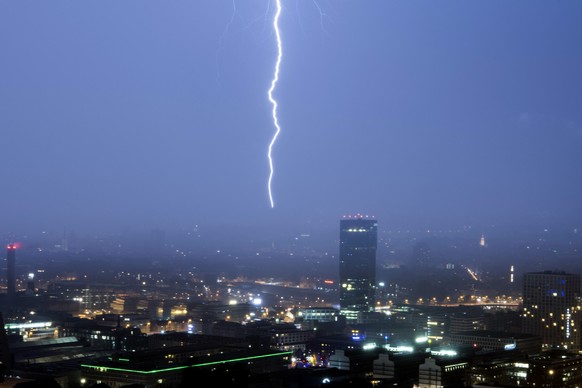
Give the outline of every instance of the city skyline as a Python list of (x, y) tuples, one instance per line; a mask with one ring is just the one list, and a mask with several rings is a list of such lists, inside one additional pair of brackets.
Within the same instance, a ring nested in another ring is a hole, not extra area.
[(0, 4), (0, 45), (8, 59), (0, 64), (1, 140), (0, 166), (11, 189), (1, 191), (2, 215), (0, 233), (26, 233), (30, 230), (109, 232), (138, 228), (170, 230), (200, 224), (215, 227), (261, 228), (264, 232), (333, 224), (340, 215), (359, 212), (374, 215), (386, 226), (410, 228), (501, 225), (578, 227), (581, 214), (578, 198), (582, 185), (575, 168), (582, 163), (581, 70), (579, 3), (568, 1), (557, 4), (538, 1), (523, 3), (458, 2), (418, 3), (334, 1), (284, 1), (279, 24), (285, 50), (276, 91), (282, 128), (273, 153), (277, 169), (272, 186), (278, 204), (271, 210), (265, 188), (269, 172), (265, 153), (274, 131), (267, 92), (277, 53), (272, 27), (274, 4), (225, 0), (208, 3), (47, 3), (31, 8), (19, 1)]
[(283, 387), (459, 387), (494, 386), (582, 387), (582, 208), (580, 204), (582, 152), (582, 3), (573, 0), (513, 2), (470, 1), (404, 2), (381, 0), (222, 0), (183, 2), (105, 1), (0, 2), (0, 169), (3, 179), (0, 208), (0, 387), (191, 387), (213, 381), (216, 386)]

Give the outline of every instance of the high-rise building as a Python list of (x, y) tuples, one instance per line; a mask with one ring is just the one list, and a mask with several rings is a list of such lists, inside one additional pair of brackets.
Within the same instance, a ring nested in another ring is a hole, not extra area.
[(544, 271), (545, 272), (526, 273), (524, 277), (523, 306), (523, 332), (538, 335), (542, 338), (543, 348), (562, 348), (577, 351), (580, 347), (580, 332), (578, 328), (580, 313), (580, 307), (579, 300), (581, 288), (581, 280), (579, 274), (569, 274), (564, 272)]
[(420, 242), (415, 245), (413, 249), (412, 266), (416, 268), (425, 268), (431, 266), (431, 253), (430, 248), (428, 244), (424, 242)]
[(8, 244), (7, 247), (7, 294), (9, 299), (13, 298), (16, 294), (16, 277), (15, 273), (16, 245), (14, 244)]
[(340, 252), (339, 256), (340, 262), (339, 272), (340, 278), (340, 314), (345, 315), (347, 322), (356, 322), (360, 313), (373, 311), (374, 305), (376, 268), (377, 232), (377, 221), (359, 215), (352, 218), (345, 218), (340, 221)]

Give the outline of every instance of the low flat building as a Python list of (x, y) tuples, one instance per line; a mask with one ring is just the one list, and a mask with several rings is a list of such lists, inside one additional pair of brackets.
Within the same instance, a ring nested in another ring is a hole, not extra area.
[(537, 387), (550, 387), (573, 388), (582, 386), (582, 355), (560, 351), (547, 351), (534, 356), (528, 356), (519, 352), (498, 352), (489, 356), (479, 356), (474, 362), (470, 374), (471, 382), (475, 384), (498, 384), (508, 386)]
[(529, 354), (536, 354), (541, 352), (542, 348), (542, 342), (541, 337), (532, 334), (514, 333), (509, 333), (496, 331), (482, 330), (470, 330), (451, 334), (446, 337), (446, 342), (452, 347), (466, 345), (474, 346), (475, 348), (487, 351), (494, 350), (517, 350)]
[(222, 381), (229, 381), (244, 385), (251, 376), (264, 376), (270, 373), (288, 369), (291, 362), (291, 352), (284, 352), (246, 349), (226, 351), (217, 348), (207, 349), (184, 347), (178, 348), (158, 350), (154, 352), (134, 352), (94, 362), (88, 362), (81, 365), (81, 376), (87, 384), (105, 383), (112, 388), (118, 388), (130, 384), (142, 384), (147, 387), (160, 385), (169, 386), (177, 386), (181, 384), (189, 386), (201, 381), (211, 381), (218, 387)]

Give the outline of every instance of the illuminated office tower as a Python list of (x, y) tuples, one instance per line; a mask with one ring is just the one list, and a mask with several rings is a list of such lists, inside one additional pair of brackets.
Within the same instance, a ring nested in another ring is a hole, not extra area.
[(15, 266), (15, 262), (16, 246), (13, 244), (9, 244), (7, 247), (7, 294), (9, 299), (15, 298), (16, 290), (16, 283)]
[(377, 221), (358, 215), (351, 218), (341, 219), (340, 224), (340, 266), (339, 270), (340, 280), (340, 313), (345, 316), (348, 322), (357, 322), (359, 313), (373, 311), (374, 305), (377, 238)]
[(542, 339), (543, 348), (559, 348), (577, 351), (580, 347), (579, 341), (580, 337), (580, 332), (578, 327), (580, 315), (580, 307), (579, 302), (581, 282), (580, 275), (562, 272), (544, 271), (545, 272), (526, 273), (524, 277), (523, 306), (523, 329), (524, 333), (539, 335)]

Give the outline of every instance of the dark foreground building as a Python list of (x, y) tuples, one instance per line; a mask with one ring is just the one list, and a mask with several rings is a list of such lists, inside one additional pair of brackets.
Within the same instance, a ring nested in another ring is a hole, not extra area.
[(471, 370), (471, 381), (475, 387), (486, 386), (513, 387), (530, 387), (573, 388), (582, 386), (582, 355), (571, 353), (561, 350), (552, 350), (533, 356), (529, 356), (524, 353), (512, 351), (508, 352), (499, 352), (495, 354), (484, 354), (473, 359)]

